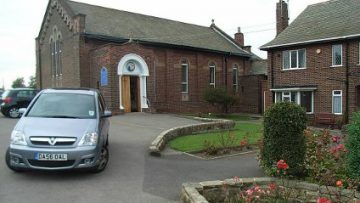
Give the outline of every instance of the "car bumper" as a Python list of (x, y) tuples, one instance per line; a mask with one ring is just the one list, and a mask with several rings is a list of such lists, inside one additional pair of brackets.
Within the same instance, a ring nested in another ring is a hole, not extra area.
[[(57, 170), (80, 169), (91, 168), (96, 165), (101, 151), (97, 148), (92, 146), (87, 147), (65, 148), (37, 148), (26, 146), (10, 145), (10, 164), (16, 168), (27, 169), (52, 170)], [(67, 161), (43, 161), (35, 160), (36, 153), (64, 154), (67, 154)]]

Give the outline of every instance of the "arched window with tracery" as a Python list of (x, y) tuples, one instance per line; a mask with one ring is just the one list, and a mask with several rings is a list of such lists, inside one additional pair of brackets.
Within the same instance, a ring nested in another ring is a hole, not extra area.
[(52, 31), (53, 31), (50, 37), (49, 43), (51, 63), (50, 70), (52, 81), (52, 86), (55, 87), (61, 87), (62, 85), (62, 50), (63, 44), (61, 32), (59, 32), (55, 25)]

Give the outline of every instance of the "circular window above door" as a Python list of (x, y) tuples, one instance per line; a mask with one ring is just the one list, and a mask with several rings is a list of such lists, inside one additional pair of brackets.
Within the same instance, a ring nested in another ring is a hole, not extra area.
[(126, 67), (129, 72), (133, 72), (134, 71), (136, 67), (135, 63), (131, 61), (131, 62), (128, 63)]

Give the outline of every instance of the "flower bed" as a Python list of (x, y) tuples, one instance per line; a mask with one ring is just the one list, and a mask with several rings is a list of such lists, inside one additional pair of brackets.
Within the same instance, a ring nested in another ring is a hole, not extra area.
[(339, 187), (322, 186), (301, 181), (281, 179), (277, 178), (245, 178), (241, 179), (236, 177), (222, 181), (212, 181), (196, 183), (186, 183), (182, 185), (181, 202), (186, 203), (201, 203), (214, 202), (218, 203), (223, 202), (303, 202), (347, 202), (360, 203), (360, 193), (353, 190), (343, 189)]

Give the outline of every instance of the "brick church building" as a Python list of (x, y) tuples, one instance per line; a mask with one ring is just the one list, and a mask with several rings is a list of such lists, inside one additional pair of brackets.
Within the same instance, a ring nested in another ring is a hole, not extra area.
[(36, 41), (37, 73), (38, 84), (40, 89), (54, 87), (83, 87), (98, 88), (103, 94), (107, 104), (115, 113), (140, 111), (165, 112), (211, 112), (216, 110), (203, 100), (204, 91), (208, 88), (223, 87), (233, 91), (239, 97), (239, 101), (230, 111), (237, 112), (262, 113), (263, 107), (263, 92), (266, 88), (266, 62), (252, 53), (250, 46), (244, 46), (244, 36), (239, 29), (234, 38), (230, 37), (213, 23), (208, 27), (201, 26), (92, 5), (66, 0), (50, 0)]

